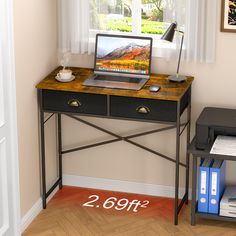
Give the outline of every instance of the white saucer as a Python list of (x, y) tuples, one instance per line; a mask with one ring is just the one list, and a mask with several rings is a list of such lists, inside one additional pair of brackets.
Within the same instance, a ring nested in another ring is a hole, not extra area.
[(71, 78), (64, 80), (66, 79), (62, 79), (58, 76), (55, 77), (55, 79), (61, 82), (69, 82), (75, 79), (75, 76), (73, 75), (72, 74)]

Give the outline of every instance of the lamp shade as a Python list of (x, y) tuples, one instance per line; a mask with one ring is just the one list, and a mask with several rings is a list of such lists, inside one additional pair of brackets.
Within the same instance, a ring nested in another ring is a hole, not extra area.
[(175, 30), (177, 27), (177, 22), (173, 22), (175, 23), (171, 23), (171, 24), (167, 30), (166, 31), (161, 38), (162, 40), (166, 40), (167, 41), (172, 42), (174, 37), (175, 31)]

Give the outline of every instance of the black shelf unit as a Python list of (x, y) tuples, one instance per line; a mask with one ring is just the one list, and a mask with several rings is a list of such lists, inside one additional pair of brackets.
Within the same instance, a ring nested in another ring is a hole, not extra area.
[(236, 218), (230, 217), (221, 216), (216, 214), (214, 214), (204, 213), (196, 211), (195, 213), (196, 217), (208, 219), (222, 221), (236, 222)]
[(206, 149), (204, 150), (196, 149), (195, 143), (196, 141), (195, 136), (188, 148), (188, 153), (192, 155), (193, 159), (192, 166), (192, 192), (191, 213), (191, 225), (195, 225), (196, 223), (196, 219), (199, 218), (203, 218), (207, 219), (223, 221), (236, 222), (236, 218), (230, 217), (221, 216), (216, 214), (212, 214), (199, 212), (197, 210), (196, 190), (197, 186), (197, 173), (198, 167), (197, 162), (198, 164), (198, 159), (203, 158), (209, 158), (214, 159), (225, 160), (236, 161), (236, 156), (223, 155), (215, 154), (211, 154), (210, 152), (212, 145), (212, 143), (208, 145)]

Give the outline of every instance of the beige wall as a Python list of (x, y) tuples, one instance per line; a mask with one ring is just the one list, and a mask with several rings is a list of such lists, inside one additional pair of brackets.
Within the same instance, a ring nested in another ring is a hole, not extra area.
[[(174, 186), (174, 165), (162, 159), (151, 154), (122, 142), (118, 143), (110, 144), (105, 147), (97, 147), (90, 150), (85, 150), (72, 154), (68, 154), (64, 161), (64, 174), (78, 175), (131, 181), (164, 185)], [(181, 67), (181, 73), (195, 76), (195, 80), (193, 84), (192, 97), (192, 137), (194, 134), (194, 124), (203, 107), (208, 106), (214, 106), (236, 108), (236, 95), (235, 91), (236, 81), (236, 77), (234, 72), (236, 47), (235, 42), (236, 38), (236, 34), (219, 32), (219, 26), (217, 32), (216, 62), (212, 64), (188, 63), (183, 63)], [(109, 137), (83, 125), (79, 125), (74, 121), (70, 121), (66, 118), (63, 123), (64, 138), (67, 148), (77, 144), (87, 144), (90, 138), (94, 141)], [(130, 132), (143, 131), (156, 125), (136, 122), (106, 120), (102, 119), (86, 118), (89, 120), (118, 133), (124, 135)], [(141, 143), (145, 144), (149, 147), (153, 147), (173, 156), (174, 149), (169, 147), (174, 144), (175, 136), (174, 132), (168, 132), (161, 138), (155, 134), (139, 139)], [(159, 58), (153, 60), (152, 71), (158, 73), (175, 73), (176, 62), (168, 62)], [(93, 56), (74, 56), (73, 60), (71, 64), (75, 66), (93, 67)], [(227, 165), (228, 171), (228, 181), (232, 182), (235, 178), (234, 171), (235, 166), (231, 163)], [(183, 169), (181, 168), (183, 178)], [(218, 25), (220, 25), (219, 18)]]
[(34, 1), (22, 0), (18, 1), (14, 0), (15, 47), (16, 69), (17, 107), (19, 154), (20, 171), (21, 211), (22, 217), (36, 202), (40, 196), (39, 160), (38, 125), (38, 113), (36, 92), (35, 85), (57, 65), (57, 39), (56, 30), (57, 26), (56, 19), (56, 0), (40, 0)]

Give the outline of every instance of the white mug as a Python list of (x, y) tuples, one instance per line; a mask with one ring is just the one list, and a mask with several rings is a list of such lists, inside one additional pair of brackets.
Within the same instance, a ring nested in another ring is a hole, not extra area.
[(72, 71), (68, 69), (63, 69), (62, 71), (61, 69), (57, 75), (61, 80), (66, 80), (70, 79), (72, 75)]

